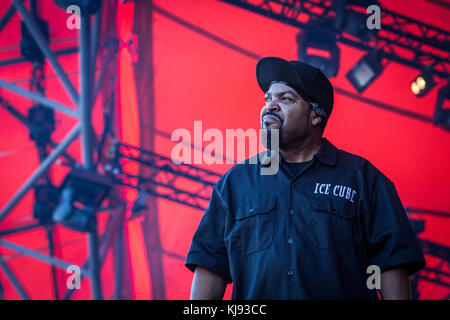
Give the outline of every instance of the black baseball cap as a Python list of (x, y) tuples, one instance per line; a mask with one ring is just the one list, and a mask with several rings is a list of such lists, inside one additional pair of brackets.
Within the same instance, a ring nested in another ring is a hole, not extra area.
[(300, 61), (289, 61), (276, 57), (266, 57), (259, 60), (256, 67), (257, 82), (265, 94), (268, 90), (273, 82), (281, 82), (291, 87), (307, 101), (310, 102), (314, 109), (319, 108), (325, 114), (318, 112), (324, 119), (324, 125), (331, 115), (333, 104), (334, 96), (332, 84), (320, 69)]

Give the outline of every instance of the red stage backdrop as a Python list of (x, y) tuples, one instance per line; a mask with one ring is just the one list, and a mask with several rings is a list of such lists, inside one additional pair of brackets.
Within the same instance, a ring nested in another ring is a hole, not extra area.
[[(169, 157), (176, 143), (168, 139), (174, 130), (182, 127), (194, 133), (194, 121), (202, 121), (203, 130), (216, 127), (225, 135), (225, 129), (260, 129), (259, 113), (264, 103), (264, 96), (256, 83), (255, 70), (257, 57), (276, 56), (291, 60), (297, 58), (297, 44), (295, 39), (298, 29), (219, 1), (201, 0), (192, 1), (174, 0), (167, 1), (157, 0), (147, 22), (152, 31), (151, 36), (138, 39), (138, 47), (152, 41), (153, 78), (150, 74), (146, 83), (136, 83), (133, 56), (127, 43), (134, 35), (133, 24), (136, 4), (132, 1), (118, 4), (116, 30), (121, 43), (117, 65), (117, 110), (120, 140), (129, 144), (141, 146), (143, 133), (151, 135), (155, 152)], [(363, 55), (362, 51), (340, 44), (341, 53), (339, 74), (331, 80), (336, 89), (334, 109), (324, 135), (339, 148), (365, 157), (393, 181), (404, 205), (432, 210), (450, 211), (449, 133), (429, 123), (377, 107), (374, 103), (364, 102), (345, 92), (359, 95), (344, 76)], [(183, 266), (191, 239), (202, 216), (201, 211), (158, 198), (156, 202), (158, 223), (162, 250), (163, 281), (166, 299), (189, 299), (192, 273)], [(25, 127), (4, 109), (0, 107), (0, 206), (4, 206), (38, 165), (37, 153)], [(437, 93), (444, 81), (420, 100), (411, 93), (410, 82), (420, 71), (391, 62), (380, 76), (361, 96), (403, 110), (429, 117), (433, 116)], [(149, 256), (144, 247), (146, 229), (141, 228), (142, 219), (132, 219), (126, 222), (126, 227), (132, 290), (128, 297), (138, 299), (153, 299)], [(0, 253), (33, 299), (53, 299), (50, 266), (0, 246)], [(424, 0), (381, 1), (383, 7), (449, 31), (448, 9)], [(77, 46), (78, 31), (66, 28), (67, 13), (49, 0), (39, 6), (41, 17), (49, 22), (51, 49)], [(86, 235), (58, 226), (56, 231), (57, 257), (82, 265), (87, 255)], [(20, 19), (17, 13), (0, 33), (0, 60), (20, 57)], [(450, 247), (449, 218), (415, 215), (425, 219), (425, 230), (419, 237)], [(0, 230), (32, 222), (33, 192), (29, 193), (0, 224)], [(29, 62), (0, 67), (0, 78), (27, 88), (32, 73)], [(48, 254), (44, 229), (38, 229), (4, 237), (9, 240)], [(74, 106), (48, 62), (45, 67), (47, 97), (67, 105)], [(152, 124), (154, 131), (141, 126), (138, 89), (147, 87), (154, 92)], [(111, 300), (114, 290), (114, 271), (110, 252), (101, 272), (104, 297)], [(421, 299), (444, 299), (450, 294), (449, 288), (422, 281), (419, 287)], [(60, 62), (78, 90), (78, 54), (59, 56)], [(0, 88), (0, 96), (25, 115), (31, 104), (29, 100)], [(76, 121), (56, 111), (58, 123), (52, 138), (57, 142), (72, 128)], [(94, 127), (99, 134), (103, 127), (102, 104), (105, 99), (101, 95), (93, 110)], [(86, 277), (74, 295), (74, 299), (91, 299), (90, 282)], [(4, 288), (5, 299), (21, 298), (1, 271), (0, 280)], [(58, 186), (68, 171), (67, 167), (55, 164), (50, 172)], [(202, 165), (206, 168), (223, 174), (231, 165)], [(75, 158), (80, 159), (80, 144), (78, 139), (68, 150)], [(131, 206), (137, 196), (136, 191), (124, 189), (124, 196)], [(61, 291), (65, 288), (67, 275), (63, 270), (58, 275)], [(10, 3), (4, 0), (0, 4), (0, 16), (6, 11)], [(99, 215), (100, 231), (104, 228), (104, 215)], [(438, 262), (427, 256), (429, 267)], [(231, 285), (226, 291), (226, 298), (231, 298)], [(149, 57), (137, 56), (138, 62)], [(140, 168), (130, 168), (137, 173)]]

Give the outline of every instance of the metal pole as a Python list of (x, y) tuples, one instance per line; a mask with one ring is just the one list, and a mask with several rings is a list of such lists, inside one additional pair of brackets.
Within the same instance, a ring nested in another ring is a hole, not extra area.
[(49, 61), (58, 75), (63, 85), (64, 86), (74, 102), (74, 103), (78, 105), (78, 94), (61, 66), (53, 53), (50, 49), (47, 42), (42, 33), (39, 27), (35, 21), (22, 2), (22, 0), (12, 0), (17, 10), (20, 14), (31, 35), (32, 35), (37, 45), (38, 45), (42, 52)]
[(42, 163), (34, 172), (16, 193), (10, 201), (4, 206), (0, 212), (0, 221), (5, 218), (10, 211), (20, 200), (34, 184), (47, 170), (52, 164), (64, 151), (70, 144), (76, 138), (80, 131), (80, 124), (77, 124), (65, 137), (57, 147), (53, 151)]
[[(91, 65), (92, 73), (91, 78), (93, 82), (95, 78), (95, 71), (99, 41), (102, 13), (102, 7), (103, 1), (101, 0), (97, 0), (101, 2), (100, 7), (98, 11), (94, 16), (93, 26), (93, 30), (91, 40)], [(92, 104), (94, 104), (94, 101), (92, 101)]]
[(107, 48), (107, 53), (102, 62), (100, 66), (99, 74), (96, 81), (95, 81), (93, 93), (93, 99), (92, 104), (95, 104), (97, 98), (102, 87), (102, 86), (106, 72), (107, 72), (107, 68), (115, 55), (116, 55), (117, 51), (116, 47), (114, 44), (110, 44), (108, 50)]
[[(124, 216), (126, 212), (126, 203), (117, 208), (116, 209), (116, 205), (114, 208), (117, 212), (109, 216), (106, 229), (100, 238), (100, 266), (102, 266), (106, 258), (107, 252), (111, 244), (114, 237), (114, 231), (118, 226), (120, 219), (124, 219), (120, 215)], [(63, 299), (66, 300), (70, 299), (75, 290), (76, 289), (70, 289), (66, 291)], [(89, 260), (85, 260), (87, 261), (83, 264), (83, 268), (89, 267)], [(85, 276), (81, 273), (81, 279)], [(109, 222), (111, 218), (111, 225)]]
[(11, 283), (22, 298), (22, 299), (26, 300), (30, 300), (29, 296), (13, 272), (6, 263), (0, 255), (0, 267), (2, 268), (6, 275), (9, 279)]
[(4, 80), (0, 79), (0, 87), (3, 87), (7, 89), (20, 95), (24, 96), (50, 108), (60, 111), (66, 114), (78, 119), (79, 117), (77, 110), (74, 110), (66, 106), (52, 100), (51, 100), (40, 94), (31, 92), (20, 87), (12, 84)]
[[(54, 258), (55, 253), (53, 234), (54, 229), (54, 225), (47, 225), (46, 227), (46, 231), (47, 239), (49, 250), (49, 254), (51, 258)], [(56, 269), (54, 265), (51, 265), (52, 283), (53, 281), (54, 294), (55, 300), (59, 300), (60, 299), (59, 295), (59, 291), (57, 277)]]
[(122, 296), (122, 283), (123, 261), (123, 252), (124, 230), (124, 212), (120, 211), (120, 218), (117, 229), (118, 227), (116, 238), (116, 249), (114, 253), (114, 264), (115, 286), (115, 299), (120, 300)]
[[(12, 250), (19, 252), (20, 252), (41, 261), (54, 265), (64, 270), (66, 270), (69, 266), (73, 265), (77, 265), (74, 263), (72, 263), (61, 260), (57, 258), (53, 258), (48, 256), (19, 245), (13, 243), (5, 240), (0, 239), (0, 245)], [(80, 268), (81, 272), (86, 272), (88, 271), (84, 268)]]
[(80, 111), (81, 129), (82, 147), (82, 153), (83, 165), (87, 170), (91, 171), (93, 167), (93, 158), (91, 116), (91, 110), (90, 106), (91, 98), (91, 76), (89, 42), (89, 30), (90, 26), (89, 15), (86, 13), (82, 13), (81, 18), (80, 41), (80, 88), (81, 88), (79, 109)]
[(91, 277), (91, 282), (93, 293), (93, 298), (96, 300), (103, 300), (100, 276), (99, 256), (98, 251), (98, 240), (96, 228), (98, 226), (95, 222), (95, 229), (89, 233), (89, 255), (90, 253), (89, 262), (89, 269)]
[[(81, 12), (80, 44), (80, 84), (81, 92), (79, 108), (81, 117), (82, 153), (83, 165), (88, 171), (93, 171), (93, 158), (91, 116), (91, 74), (90, 62), (91, 58), (90, 51), (90, 15), (86, 12)], [(90, 261), (89, 268), (93, 292), (93, 298), (96, 300), (102, 300), (102, 291), (101, 287), (99, 263), (98, 242), (96, 218), (94, 214), (94, 226), (88, 235), (89, 241), (89, 247)]]

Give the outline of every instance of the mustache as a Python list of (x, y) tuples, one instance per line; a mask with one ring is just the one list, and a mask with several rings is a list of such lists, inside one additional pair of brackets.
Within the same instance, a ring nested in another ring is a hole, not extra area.
[(268, 115), (271, 115), (279, 119), (282, 124), (284, 121), (278, 114), (274, 113), (269, 111), (270, 112), (268, 112), (263, 115), (261, 120), (263, 121), (264, 117)]

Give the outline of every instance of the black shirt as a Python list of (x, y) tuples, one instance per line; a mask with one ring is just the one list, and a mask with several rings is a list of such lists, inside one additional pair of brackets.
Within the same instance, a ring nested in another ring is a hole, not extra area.
[(294, 175), (289, 174), (282, 158), (278, 172), (272, 175), (262, 175), (260, 170), (267, 162), (258, 160), (256, 164), (249, 161), (233, 166), (215, 185), (208, 207), (195, 233), (185, 264), (192, 272), (198, 264), (208, 268), (233, 283), (233, 299), (377, 299), (376, 290), (367, 288), (368, 266), (377, 265), (381, 271), (402, 265), (410, 275), (424, 267), (425, 261), (393, 183), (369, 162), (363, 158), (337, 149), (324, 137), (320, 150), (302, 170)]
[(295, 177), (301, 170), (309, 165), (309, 163), (313, 161), (314, 160), (309, 160), (311, 161), (301, 162), (284, 162), (284, 163), (286, 167), (289, 171), (291, 175)]

